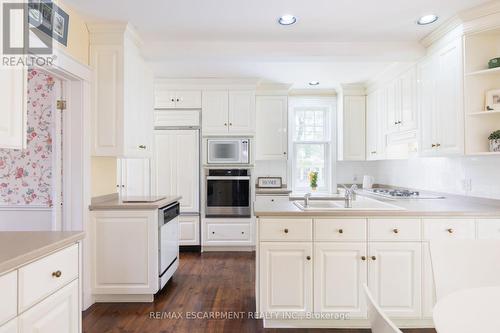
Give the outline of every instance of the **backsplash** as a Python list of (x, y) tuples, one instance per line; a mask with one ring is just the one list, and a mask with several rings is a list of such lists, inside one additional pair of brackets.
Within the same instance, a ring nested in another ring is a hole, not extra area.
[(54, 78), (36, 70), (29, 70), (28, 75), (27, 139), (27, 148), (22, 150), (0, 149), (0, 205), (23, 206), (30, 205), (52, 207), (52, 142), (53, 120), (52, 103), (54, 99)]

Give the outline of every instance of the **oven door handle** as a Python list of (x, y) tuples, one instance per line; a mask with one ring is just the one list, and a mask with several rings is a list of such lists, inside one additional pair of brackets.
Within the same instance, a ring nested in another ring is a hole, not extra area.
[(250, 176), (206, 176), (207, 180), (250, 180)]

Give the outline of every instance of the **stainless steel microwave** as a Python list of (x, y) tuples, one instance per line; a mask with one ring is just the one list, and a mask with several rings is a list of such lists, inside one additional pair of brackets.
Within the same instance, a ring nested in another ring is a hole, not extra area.
[(207, 164), (250, 164), (250, 140), (246, 138), (245, 139), (239, 138), (226, 138), (222, 139), (207, 139)]

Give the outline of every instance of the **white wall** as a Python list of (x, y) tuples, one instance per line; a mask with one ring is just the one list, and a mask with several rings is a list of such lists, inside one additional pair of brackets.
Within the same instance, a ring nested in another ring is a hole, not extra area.
[(45, 231), (52, 230), (52, 213), (51, 208), (39, 207), (41, 208), (32, 207), (20, 208), (0, 207), (0, 231)]

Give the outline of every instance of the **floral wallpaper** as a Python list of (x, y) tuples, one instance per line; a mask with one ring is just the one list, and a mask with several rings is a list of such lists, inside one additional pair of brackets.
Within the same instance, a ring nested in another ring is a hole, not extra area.
[(28, 82), (27, 133), (27, 148), (22, 150), (6, 149), (0, 149), (0, 205), (23, 205), (52, 206), (52, 134), (54, 128), (53, 109), (52, 104), (54, 100), (54, 78), (35, 69), (30, 69), (28, 73)]

